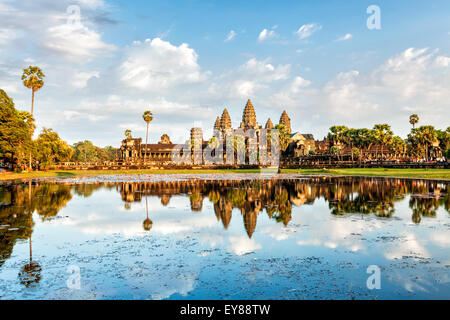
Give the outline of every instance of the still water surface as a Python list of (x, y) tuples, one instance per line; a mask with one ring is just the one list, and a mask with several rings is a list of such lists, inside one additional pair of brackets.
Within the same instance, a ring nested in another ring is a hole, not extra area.
[[(280, 175), (275, 179), (261, 179), (260, 175), (242, 175), (196, 175), (195, 180), (191, 176), (173, 175), (143, 176), (107, 176), (92, 178), (60, 179), (0, 185), (0, 298), (5, 299), (399, 299), (450, 299), (450, 208), (449, 181), (348, 177), (318, 177), (306, 178), (293, 175)], [(368, 290), (366, 283), (370, 264), (381, 269), (381, 289)]]

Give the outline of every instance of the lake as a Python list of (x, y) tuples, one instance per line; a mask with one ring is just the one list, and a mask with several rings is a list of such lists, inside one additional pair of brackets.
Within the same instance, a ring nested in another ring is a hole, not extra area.
[(449, 182), (417, 179), (318, 176), (308, 177), (292, 174), (268, 176), (254, 174), (136, 175), (44, 179), (0, 184), (0, 299), (450, 299), (450, 205)]

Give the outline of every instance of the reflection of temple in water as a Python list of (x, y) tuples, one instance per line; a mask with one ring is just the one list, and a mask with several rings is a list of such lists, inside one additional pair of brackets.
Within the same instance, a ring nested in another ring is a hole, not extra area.
[[(299, 207), (314, 203), (316, 199), (324, 199), (328, 204), (332, 215), (359, 214), (372, 214), (381, 218), (391, 218), (395, 213), (395, 202), (404, 199), (409, 194), (409, 206), (411, 210), (411, 218), (414, 223), (420, 223), (423, 218), (434, 218), (439, 207), (444, 207), (449, 213), (450, 207), (449, 183), (430, 180), (348, 177), (326, 177), (322, 176), (304, 179), (264, 180), (196, 180), (163, 182), (68, 184), (49, 183), (17, 184), (0, 186), (0, 267), (10, 256), (17, 241), (25, 241), (30, 238), (34, 225), (29, 215), (35, 213), (43, 221), (52, 220), (73, 196), (89, 197), (100, 189), (116, 189), (125, 204), (129, 206), (134, 202), (145, 201), (144, 197), (158, 196), (163, 206), (169, 205), (172, 196), (183, 195), (188, 197), (192, 211), (200, 213), (203, 209), (205, 199), (213, 205), (214, 213), (225, 229), (229, 228), (235, 208), (235, 219), (239, 212), (248, 237), (252, 237), (257, 229), (258, 216), (265, 211), (268, 217), (287, 226), (291, 220), (293, 206)], [(143, 229), (148, 231), (152, 228), (151, 207), (142, 222)]]
[(444, 204), (445, 210), (449, 210), (448, 184), (427, 180), (415, 180), (372, 178), (344, 177), (315, 177), (307, 179), (261, 180), (200, 180), (161, 182), (119, 183), (116, 187), (121, 194), (122, 199), (127, 202), (140, 202), (143, 195), (160, 196), (162, 205), (169, 205), (170, 197), (176, 195), (187, 195), (190, 201), (191, 211), (202, 212), (204, 198), (208, 198), (213, 205), (215, 215), (226, 230), (229, 226), (233, 213), (233, 209), (239, 209), (242, 217), (244, 226), (247, 233), (251, 239), (256, 229), (258, 215), (265, 210), (268, 217), (287, 226), (291, 220), (292, 207), (313, 204), (315, 199), (322, 198), (328, 203), (331, 213), (335, 215), (352, 214), (373, 214), (379, 217), (388, 218), (395, 214), (394, 202), (403, 199), (407, 194), (411, 194), (410, 205), (413, 214), (411, 219), (416, 223), (420, 222), (421, 217), (433, 217), (439, 206)]

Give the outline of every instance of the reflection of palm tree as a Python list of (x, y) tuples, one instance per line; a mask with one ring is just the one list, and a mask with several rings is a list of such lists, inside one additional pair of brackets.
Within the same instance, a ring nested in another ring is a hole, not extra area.
[[(20, 283), (26, 286), (27, 287), (33, 284), (38, 283), (41, 279), (41, 267), (38, 263), (33, 261), (32, 256), (32, 245), (31, 234), (30, 232), (29, 241), (29, 263), (25, 265), (24, 266), (19, 274)], [(32, 218), (32, 212), (30, 212), (30, 221)]]
[(143, 223), (143, 227), (145, 231), (150, 231), (153, 223), (151, 219), (149, 219), (148, 214), (148, 205), (147, 196), (145, 197), (146, 203), (146, 218)]

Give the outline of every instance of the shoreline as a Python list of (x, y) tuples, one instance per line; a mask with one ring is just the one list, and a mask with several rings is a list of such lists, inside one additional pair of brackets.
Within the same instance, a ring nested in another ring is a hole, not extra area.
[[(184, 174), (188, 175), (205, 174), (231, 174), (262, 173), (257, 169), (232, 169), (228, 170), (220, 169), (207, 169), (161, 170), (156, 170), (149, 169), (145, 170), (80, 170), (64, 171), (60, 170), (16, 173), (0, 173), (0, 182), (11, 182), (42, 178), (63, 178), (90, 177), (110, 175), (144, 175), (153, 174), (157, 175)], [(350, 169), (282, 169), (280, 173), (287, 174), (295, 174), (307, 176), (323, 175), (336, 176), (382, 177), (391, 178), (412, 178), (450, 181), (450, 169), (395, 169), (373, 168), (352, 168)]]

